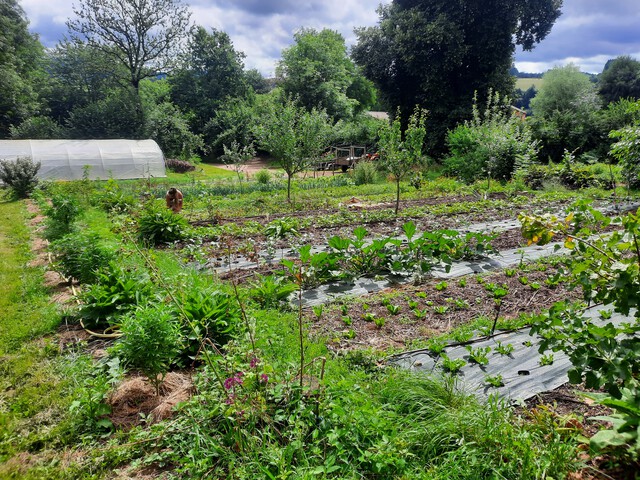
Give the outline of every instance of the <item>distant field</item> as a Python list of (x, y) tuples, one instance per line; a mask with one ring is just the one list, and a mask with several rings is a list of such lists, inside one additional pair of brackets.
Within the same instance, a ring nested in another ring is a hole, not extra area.
[(533, 85), (538, 91), (543, 83), (543, 78), (516, 78), (516, 87), (524, 91), (528, 89)]

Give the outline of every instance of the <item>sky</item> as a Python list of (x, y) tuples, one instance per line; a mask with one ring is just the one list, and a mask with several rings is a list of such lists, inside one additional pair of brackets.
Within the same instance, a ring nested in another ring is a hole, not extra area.
[[(379, 19), (376, 9), (381, 0), (182, 0), (191, 7), (193, 22), (208, 29), (214, 28), (228, 32), (236, 50), (246, 53), (245, 68), (257, 68), (264, 76), (272, 77), (282, 51), (293, 43), (293, 34), (302, 27), (320, 29), (327, 28), (340, 32), (349, 47), (357, 41), (353, 28), (375, 26)], [(550, 34), (530, 52), (516, 51), (515, 67), (522, 72), (542, 73), (553, 67), (574, 63), (587, 73), (600, 73), (607, 60), (626, 54), (640, 61), (640, 2), (636, 0), (564, 0), (561, 17), (557, 20)], [(53, 47), (67, 32), (65, 21), (73, 16), (73, 4), (78, 5), (78, 0), (17, 0), (26, 13), (31, 33), (37, 33), (45, 47)]]

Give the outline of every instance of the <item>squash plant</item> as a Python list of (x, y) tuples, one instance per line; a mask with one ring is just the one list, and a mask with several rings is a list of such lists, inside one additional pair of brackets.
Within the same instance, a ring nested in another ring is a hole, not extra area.
[(561, 219), (548, 215), (520, 215), (523, 235), (532, 243), (544, 245), (556, 237), (564, 239), (564, 246), (572, 252), (566, 266), (571, 272), (574, 284), (582, 287), (585, 301), (612, 305), (615, 311), (627, 315), (633, 312), (634, 318), (631, 322), (616, 325), (586, 318), (578, 307), (563, 302), (555, 305), (546, 313), (540, 316), (532, 329), (532, 334), (539, 334), (543, 339), (540, 350), (565, 351), (573, 365), (568, 377), (572, 383), (584, 382), (587, 388), (604, 388), (608, 395), (596, 397), (599, 402), (612, 408), (616, 412), (612, 417), (613, 429), (600, 431), (591, 440), (591, 447), (598, 451), (616, 449), (624, 456), (637, 461), (640, 454), (640, 318), (640, 225), (638, 213), (630, 213), (616, 220), (621, 225), (621, 229), (605, 235), (594, 235), (594, 230), (610, 224), (612, 220), (583, 202), (575, 204), (567, 218)]

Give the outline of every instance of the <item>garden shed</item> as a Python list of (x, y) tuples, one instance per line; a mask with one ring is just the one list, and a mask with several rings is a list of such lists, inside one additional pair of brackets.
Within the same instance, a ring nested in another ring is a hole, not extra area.
[(103, 140), (61, 140), (0, 140), (0, 159), (15, 160), (20, 157), (29, 157), (35, 162), (40, 162), (41, 166), (37, 175), (40, 180), (73, 180), (82, 179), (86, 166), (88, 166), (88, 178), (93, 179), (129, 179), (151, 177), (166, 177), (164, 154), (154, 140), (127, 140), (123, 139)]

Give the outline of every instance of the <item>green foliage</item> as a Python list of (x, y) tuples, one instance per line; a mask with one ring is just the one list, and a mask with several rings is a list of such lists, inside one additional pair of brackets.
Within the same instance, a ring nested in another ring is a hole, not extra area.
[(623, 99), (631, 99), (640, 100), (640, 61), (636, 60), (629, 56), (625, 55), (608, 61), (598, 79), (598, 84), (599, 92), (601, 96), (607, 104)]
[[(351, 118), (359, 103), (355, 98), (348, 95), (349, 89), (354, 83), (354, 78), (359, 78), (352, 61), (348, 56), (344, 38), (338, 32), (327, 29), (318, 31), (308, 28), (303, 28), (294, 34), (294, 45), (282, 51), (282, 59), (279, 63), (276, 72), (285, 95), (295, 98), (306, 110), (319, 109), (325, 110), (329, 116), (335, 119)], [(367, 84), (366, 80), (360, 80), (363, 89)], [(356, 94), (355, 86), (351, 93)], [(362, 99), (367, 96), (357, 95)]]
[(56, 139), (67, 138), (67, 130), (52, 118), (45, 116), (35, 116), (27, 119), (18, 126), (10, 126), (10, 134), (12, 139)]
[[(623, 175), (631, 188), (640, 188), (640, 121), (636, 121), (634, 125), (610, 132), (610, 137), (616, 139), (616, 143), (612, 144), (610, 153), (621, 165), (623, 169)], [(629, 111), (634, 112), (640, 112), (640, 100), (629, 106)]]
[(120, 359), (123, 365), (139, 369), (155, 387), (157, 396), (166, 373), (177, 359), (182, 349), (180, 327), (174, 311), (161, 303), (153, 305), (142, 305), (122, 316), (120, 323), (120, 331), (123, 335), (117, 341), (110, 353)]
[(0, 160), (0, 180), (10, 188), (15, 196), (19, 198), (26, 198), (35, 188), (38, 182), (36, 175), (41, 166), (40, 162), (35, 162), (29, 157), (18, 157), (15, 161), (5, 160)]
[(83, 139), (88, 138), (140, 138), (143, 134), (144, 121), (139, 98), (136, 91), (133, 87), (124, 88), (119, 86), (103, 93), (102, 98), (74, 108), (70, 113), (66, 124), (71, 138)]
[(379, 180), (380, 175), (377, 164), (373, 161), (359, 161), (350, 173), (350, 174), (354, 181), (355, 185), (375, 184)]
[(98, 205), (100, 205), (106, 212), (128, 212), (140, 202), (131, 194), (127, 193), (121, 188), (120, 184), (113, 179), (109, 179), (104, 183), (102, 191), (98, 192), (94, 198)]
[(98, 272), (107, 267), (110, 262), (115, 259), (114, 249), (105, 245), (97, 234), (90, 232), (80, 232), (69, 234), (51, 243), (51, 249), (54, 255), (54, 268), (64, 276), (68, 278), (73, 278), (82, 283), (94, 283), (98, 278)]
[(166, 208), (155, 202), (148, 202), (138, 221), (139, 236), (142, 241), (151, 245), (155, 245), (174, 242), (185, 239), (187, 235), (188, 223), (184, 217), (175, 213), (170, 209)]
[(263, 232), (265, 236), (276, 239), (298, 236), (299, 235), (298, 228), (298, 221), (289, 217), (284, 217), (272, 221), (267, 224)]
[(423, 160), (422, 152), (424, 139), (426, 134), (425, 125), (427, 112), (416, 107), (414, 113), (410, 116), (408, 125), (403, 133), (401, 122), (401, 113), (398, 109), (396, 117), (391, 124), (384, 125), (381, 129), (379, 142), (380, 150), (380, 166), (393, 175), (396, 183), (396, 200), (395, 213), (398, 214), (400, 198), (400, 182), (408, 176)]
[[(218, 108), (233, 98), (243, 98), (249, 94), (249, 88), (245, 78), (243, 60), (244, 54), (236, 51), (228, 34), (220, 30), (212, 29), (210, 34), (202, 25), (190, 31), (188, 50), (184, 58), (186, 63), (183, 68), (169, 77), (171, 88), (171, 98), (181, 111), (190, 112), (191, 131), (197, 134), (205, 133), (203, 127), (215, 116)], [(210, 143), (215, 138), (207, 131), (206, 143)], [(230, 143), (231, 139), (225, 139), (223, 143)], [(216, 136), (223, 132), (217, 129)]]
[(262, 169), (255, 173), (254, 178), (258, 184), (265, 185), (269, 184), (271, 182), (271, 178), (272, 178), (271, 174), (268, 170)]
[[(214, 116), (209, 119), (204, 129), (204, 134), (211, 151), (215, 155), (219, 155), (223, 153), (223, 145), (235, 142), (241, 145), (248, 145), (256, 141), (254, 131), (260, 118), (261, 102), (252, 95), (241, 98), (226, 98), (216, 110)], [(262, 100), (262, 104), (266, 101), (268, 100)]]
[[(565, 236), (565, 247), (571, 249), (571, 260), (568, 265), (574, 278), (574, 283), (581, 286), (586, 301), (613, 306), (615, 311), (627, 315), (640, 304), (640, 221), (637, 214), (630, 213), (620, 218), (622, 229), (607, 235), (593, 236), (593, 231), (607, 227), (612, 220), (584, 203), (573, 206), (573, 212), (564, 220), (549, 217), (521, 216), (524, 236), (543, 245), (557, 235)], [(604, 324), (583, 316), (580, 310), (565, 303), (558, 303), (539, 318), (531, 331), (543, 337), (540, 352), (548, 349), (565, 351), (574, 366), (568, 376), (572, 383), (584, 383), (589, 388), (605, 388), (622, 421), (614, 423), (614, 431), (600, 437), (610, 439), (613, 446), (621, 437), (617, 435), (625, 432), (623, 425), (634, 425), (637, 421), (637, 413), (625, 409), (623, 403), (638, 403), (640, 396), (637, 379), (640, 374), (640, 337), (639, 310), (635, 311), (635, 321), (615, 325), (611, 322)], [(628, 447), (637, 457), (638, 445), (634, 437)]]
[(224, 164), (233, 167), (240, 181), (242, 180), (242, 169), (248, 160), (254, 157), (256, 153), (253, 144), (245, 145), (241, 145), (234, 139), (229, 146), (223, 144), (224, 155), (220, 157)]
[(120, 267), (113, 261), (106, 270), (97, 273), (97, 282), (82, 291), (79, 297), (81, 301), (78, 316), (87, 328), (102, 328), (118, 324), (121, 315), (134, 308), (138, 305), (150, 300), (153, 290), (148, 274), (132, 269)]
[(149, 111), (145, 112), (145, 124), (144, 128), (146, 136), (155, 140), (158, 144), (166, 157), (178, 157), (186, 160), (204, 148), (204, 142), (201, 135), (192, 133), (189, 128), (188, 117), (179, 110), (176, 106), (169, 102), (163, 102), (159, 104), (150, 106)]
[(472, 183), (483, 178), (494, 179), (504, 182), (511, 179), (516, 170), (527, 166), (536, 160), (539, 142), (534, 141), (528, 125), (511, 112), (508, 99), (500, 96), (498, 92), (489, 91), (484, 111), (479, 110), (476, 95), (474, 100), (471, 119), (458, 126), (447, 134), (447, 145), (451, 154), (444, 160), (445, 172), (461, 179), (467, 183)]
[(190, 15), (187, 6), (178, 2), (162, 0), (154, 0), (131, 4), (128, 8), (121, 8), (116, 4), (94, 2), (90, 0), (83, 0), (74, 10), (75, 16), (67, 22), (70, 38), (80, 43), (85, 43), (111, 55), (112, 63), (123, 68), (127, 74), (121, 80), (137, 90), (141, 81), (172, 70), (181, 52), (185, 37), (189, 31)]
[(386, 120), (375, 118), (367, 113), (362, 113), (349, 120), (340, 120), (333, 126), (332, 143), (339, 145), (343, 144), (350, 145), (364, 145), (373, 149), (377, 147), (380, 129), (386, 122)]
[(19, 2), (15, 0), (3, 1), (0, 16), (0, 82), (2, 93), (0, 97), (0, 138), (8, 138), (11, 125), (19, 125), (30, 117), (37, 114), (41, 107), (38, 95), (42, 85), (42, 68), (44, 56), (44, 48), (38, 39), (37, 35), (29, 32), (28, 20)]
[(75, 388), (74, 399), (69, 408), (75, 423), (80, 431), (93, 433), (113, 430), (113, 423), (106, 417), (111, 413), (111, 409), (106, 403), (108, 395), (114, 385), (121, 380), (122, 372), (118, 358), (112, 359), (104, 363), (92, 365), (88, 364), (91, 360), (87, 358), (79, 358), (77, 364), (84, 366), (82, 373), (83, 377)]
[(295, 174), (302, 171), (309, 166), (311, 162), (319, 157), (327, 146), (331, 128), (326, 111), (313, 109), (308, 111), (301, 107), (297, 106), (294, 99), (288, 98), (281, 103), (277, 99), (270, 102), (266, 107), (266, 111), (261, 123), (256, 127), (255, 134), (261, 147), (272, 155), (287, 174), (287, 199), (291, 202), (291, 180)]
[(469, 358), (471, 362), (481, 365), (487, 365), (489, 361), (488, 356), (491, 350), (491, 347), (480, 347), (474, 348), (470, 345), (465, 347), (469, 353)]
[(185, 362), (193, 361), (208, 341), (219, 347), (226, 343), (240, 331), (242, 318), (240, 308), (235, 297), (196, 277), (193, 277), (183, 285), (183, 291), (179, 292), (175, 296), (180, 308), (180, 312), (187, 316), (182, 321), (180, 328), (184, 344), (184, 348), (181, 353), (181, 360)]
[(375, 83), (383, 100), (393, 111), (398, 107), (404, 114), (404, 123), (416, 104), (429, 111), (429, 118), (426, 124), (428, 149), (430, 154), (441, 153), (446, 133), (470, 115), (469, 101), (474, 91), (485, 92), (490, 88), (507, 95), (513, 89), (513, 80), (509, 74), (515, 45), (521, 45), (523, 49), (530, 50), (549, 33), (553, 24), (560, 14), (560, 3), (554, 0), (519, 0), (506, 4), (502, 2), (478, 3), (466, 1), (453, 4), (445, 0), (419, 0), (410, 2), (396, 1), (386, 4), (378, 10), (380, 17), (379, 26), (356, 29), (358, 40), (352, 51), (352, 56), (357, 64), (362, 67), (364, 75)]
[(51, 199), (51, 205), (45, 208), (46, 217), (44, 236), (51, 241), (59, 239), (73, 232), (75, 228), (74, 223), (81, 214), (82, 210), (78, 201), (73, 196), (62, 193), (58, 193), (53, 195)]
[(565, 150), (581, 153), (595, 148), (599, 142), (598, 117), (601, 105), (595, 86), (585, 73), (581, 73), (576, 65), (570, 64), (562, 67), (555, 67), (544, 74), (544, 82), (535, 98), (531, 100), (533, 115), (531, 121), (534, 137), (541, 142), (540, 157), (559, 162)]
[(444, 352), (440, 352), (440, 357), (442, 368), (447, 372), (454, 374), (460, 371), (467, 363), (464, 359), (461, 358), (453, 359), (449, 357)]
[(261, 277), (251, 284), (250, 294), (250, 298), (263, 308), (281, 308), (283, 303), (287, 301), (288, 298), (297, 288), (295, 284), (288, 281), (285, 277), (269, 275)]
[(502, 376), (503, 375), (498, 374), (496, 375), (489, 375), (485, 376), (484, 381), (487, 384), (497, 388), (500, 387), (504, 386), (504, 380)]

